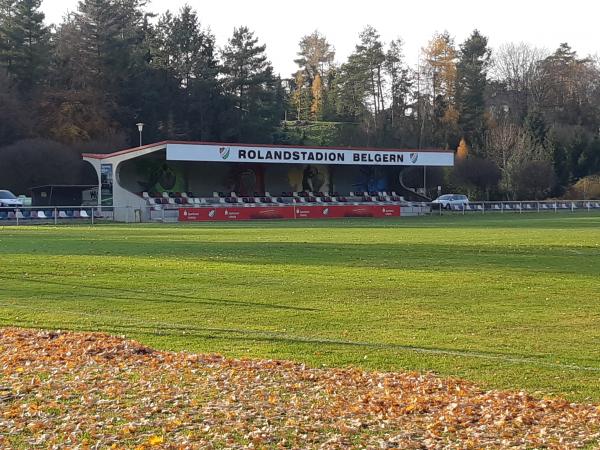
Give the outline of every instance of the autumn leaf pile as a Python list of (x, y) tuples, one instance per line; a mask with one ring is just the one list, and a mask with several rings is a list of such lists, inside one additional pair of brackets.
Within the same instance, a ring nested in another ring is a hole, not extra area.
[(314, 369), (290, 362), (226, 359), (219, 356), (155, 351), (129, 340), (98, 333), (44, 332), (10, 328), (0, 329), (0, 448), (384, 448), (574, 448), (596, 444), (600, 436), (600, 409), (595, 405), (574, 404), (560, 399), (536, 399), (522, 392), (484, 391), (465, 381), (439, 378), (431, 374), (369, 372), (350, 369)]

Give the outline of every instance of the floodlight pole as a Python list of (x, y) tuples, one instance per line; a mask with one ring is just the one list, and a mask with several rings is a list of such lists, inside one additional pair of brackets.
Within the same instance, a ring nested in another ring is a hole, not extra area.
[(142, 144), (142, 133), (144, 125), (144, 123), (140, 123), (142, 122), (136, 124), (139, 132), (139, 145), (141, 148)]

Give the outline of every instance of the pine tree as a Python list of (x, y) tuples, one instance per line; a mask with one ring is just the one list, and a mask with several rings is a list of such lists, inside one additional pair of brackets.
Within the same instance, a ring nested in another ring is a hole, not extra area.
[(265, 54), (266, 46), (258, 44), (258, 40), (246, 26), (235, 29), (232, 37), (222, 51), (222, 65), (224, 86), (236, 112), (237, 126), (232, 132), (235, 139), (257, 142), (271, 141), (271, 135), (281, 118), (277, 116), (280, 106), (277, 100), (277, 81), (273, 74), (273, 69)]
[(48, 63), (48, 55), (50, 47), (50, 34), (48, 29), (44, 24), (44, 15), (40, 10), (41, 0), (19, 0), (13, 5), (14, 11), (13, 16), (7, 18), (9, 25), (2, 34), (4, 38), (4, 48), (8, 57), (5, 61), (6, 67), (14, 82), (22, 92), (31, 93), (31, 89), (44, 81)]
[(402, 51), (403, 44), (401, 39), (396, 39), (391, 42), (389, 46), (384, 64), (386, 72), (390, 80), (391, 111), (391, 122), (393, 127), (404, 118), (408, 107), (408, 100), (412, 87), (413, 83), (409, 75), (409, 70), (404, 63), (404, 57)]
[(298, 58), (294, 61), (304, 73), (309, 85), (311, 85), (317, 74), (322, 78), (326, 76), (333, 65), (333, 61), (335, 56), (335, 52), (325, 37), (319, 31), (315, 31), (311, 34), (303, 37), (300, 42), (300, 50), (298, 53)]
[(12, 64), (12, 60), (15, 44), (13, 40), (14, 16), (15, 12), (15, 0), (0, 0), (0, 66), (8, 70)]
[(486, 126), (485, 119), (485, 91), (487, 83), (487, 71), (489, 66), (491, 52), (487, 45), (489, 41), (475, 29), (471, 35), (461, 46), (459, 60), (457, 67), (457, 80), (456, 93), (459, 116), (459, 125), (466, 140), (472, 149), (480, 151), (483, 145), (483, 138)]

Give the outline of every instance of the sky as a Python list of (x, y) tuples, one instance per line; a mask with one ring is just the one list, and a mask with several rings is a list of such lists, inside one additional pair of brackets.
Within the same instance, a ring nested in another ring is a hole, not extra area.
[[(300, 1), (254, 0), (152, 0), (147, 9), (153, 12), (162, 13), (169, 9), (174, 12), (186, 3), (196, 9), (203, 27), (208, 27), (215, 36), (219, 47), (224, 46), (236, 26), (245, 25), (255, 32), (261, 43), (267, 45), (267, 53), (277, 73), (288, 78), (296, 69), (294, 62), (300, 38), (318, 29), (336, 49), (336, 62), (344, 62), (358, 41), (358, 34), (368, 24), (378, 29), (384, 43), (400, 37), (403, 41), (407, 64), (417, 67), (420, 51), (436, 32), (448, 31), (459, 45), (476, 28), (489, 38), (490, 47), (496, 48), (507, 42), (524, 42), (554, 51), (561, 42), (567, 42), (582, 56), (600, 54), (600, 37), (596, 29), (600, 13), (600, 3), (596, 0), (498, 0), (494, 1), (478, 0), (409, 0), (304, 0)], [(42, 0), (42, 8), (48, 23), (59, 23), (66, 12), (76, 10), (79, 0)]]

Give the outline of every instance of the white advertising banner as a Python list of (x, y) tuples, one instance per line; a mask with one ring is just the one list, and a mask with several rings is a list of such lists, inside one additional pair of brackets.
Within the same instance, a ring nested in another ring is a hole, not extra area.
[(205, 144), (167, 144), (166, 160), (181, 161), (199, 161), (245, 163), (313, 164), (360, 165), (391, 165), (400, 166), (407, 165), (430, 166), (454, 166), (454, 153), (450, 151), (403, 151), (368, 149), (363, 150), (358, 148), (348, 149), (296, 147), (256, 146)]

